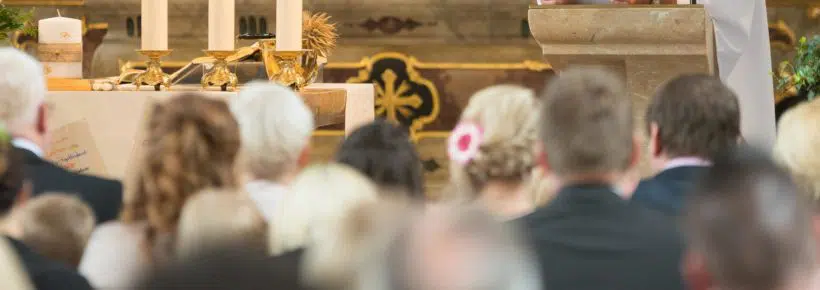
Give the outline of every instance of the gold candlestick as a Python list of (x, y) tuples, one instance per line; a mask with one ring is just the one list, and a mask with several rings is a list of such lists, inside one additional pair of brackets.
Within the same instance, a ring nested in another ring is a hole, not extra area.
[(237, 89), (238, 81), (237, 75), (230, 71), (226, 58), (236, 53), (233, 51), (217, 51), (205, 50), (205, 54), (211, 57), (215, 58), (215, 60), (213, 68), (203, 76), (201, 82), (203, 89), (205, 89), (209, 86), (220, 86), (222, 91), (227, 91), (229, 86), (233, 92)]
[(319, 76), (320, 64), (317, 50), (310, 49), (305, 51), (301, 60), (301, 65), (303, 69), (303, 75), (308, 85), (315, 82)]
[(273, 53), (274, 63), (273, 61), (274, 66), (270, 68), (269, 75), (270, 80), (282, 85), (289, 87), (297, 91), (301, 91), (307, 84), (307, 80), (304, 75), (304, 70), (301, 64), (301, 58), (306, 51), (301, 50), (297, 51), (276, 51)]
[(172, 50), (138, 50), (137, 52), (149, 58), (146, 71), (137, 75), (134, 81), (134, 85), (136, 86), (136, 90), (139, 90), (141, 85), (145, 84), (154, 87), (156, 91), (161, 91), (161, 86), (165, 86), (167, 90), (170, 90), (170, 80), (169, 75), (164, 73), (162, 70), (160, 59), (171, 54)]
[(260, 41), (262, 48), (262, 54), (267, 74), (270, 80), (295, 89), (299, 90), (312, 83), (318, 78), (320, 66), (316, 50), (310, 49), (305, 49), (298, 51), (276, 51), (275, 47), (276, 41), (274, 38)]

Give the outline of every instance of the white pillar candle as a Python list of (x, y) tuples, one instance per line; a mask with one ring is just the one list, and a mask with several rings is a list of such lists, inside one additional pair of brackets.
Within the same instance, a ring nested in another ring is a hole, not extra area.
[(234, 50), (235, 26), (235, 0), (209, 0), (208, 45), (208, 50)]
[(142, 34), (142, 43), (141, 50), (168, 50), (168, 0), (142, 0), (141, 12)]
[(80, 20), (60, 16), (52, 18), (44, 19), (38, 22), (38, 55), (43, 65), (47, 77), (54, 78), (82, 78), (82, 23)]
[(293, 51), (302, 49), (302, 32), (303, 0), (276, 0), (276, 50), (281, 51)]

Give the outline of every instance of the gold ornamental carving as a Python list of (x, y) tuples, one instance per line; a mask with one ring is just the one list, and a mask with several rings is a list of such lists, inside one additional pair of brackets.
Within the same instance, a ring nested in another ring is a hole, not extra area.
[(358, 72), (358, 76), (348, 79), (347, 83), (373, 83), (376, 89), (375, 112), (378, 117), (383, 117), (388, 120), (408, 127), (411, 138), (417, 140), (417, 133), (421, 131), (425, 125), (432, 123), (438, 118), (440, 109), (440, 98), (438, 90), (433, 82), (421, 76), (416, 69), (418, 63), (415, 59), (400, 53), (387, 52), (379, 54), (362, 60), (363, 68)]

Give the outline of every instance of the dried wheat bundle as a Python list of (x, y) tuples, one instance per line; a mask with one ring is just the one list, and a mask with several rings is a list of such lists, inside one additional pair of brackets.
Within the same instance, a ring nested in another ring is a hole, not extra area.
[(316, 51), (320, 57), (327, 57), (332, 49), (335, 48), (338, 35), (335, 24), (329, 22), (330, 16), (325, 13), (320, 13), (312, 14), (309, 12), (304, 12), (303, 19), (303, 37), (307, 49), (312, 49)]

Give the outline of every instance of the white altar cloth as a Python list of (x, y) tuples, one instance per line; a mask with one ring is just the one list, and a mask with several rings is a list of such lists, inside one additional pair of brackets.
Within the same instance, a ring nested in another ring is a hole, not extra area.
[[(94, 143), (102, 158), (106, 171), (103, 176), (108, 178), (123, 179), (129, 171), (129, 166), (132, 166), (134, 156), (144, 139), (142, 129), (153, 100), (161, 100), (186, 91), (176, 90), (171, 92), (137, 91), (90, 92), (86, 91), (51, 91), (47, 94), (49, 129), (53, 130), (77, 122), (85, 121), (89, 127)], [(345, 115), (345, 128), (346, 134), (363, 124), (374, 120), (374, 89), (372, 84), (315, 84), (310, 87), (321, 88), (344, 88), (347, 92)], [(225, 92), (209, 91), (207, 92), (196, 92), (220, 99), (227, 99), (237, 94), (233, 92)]]

